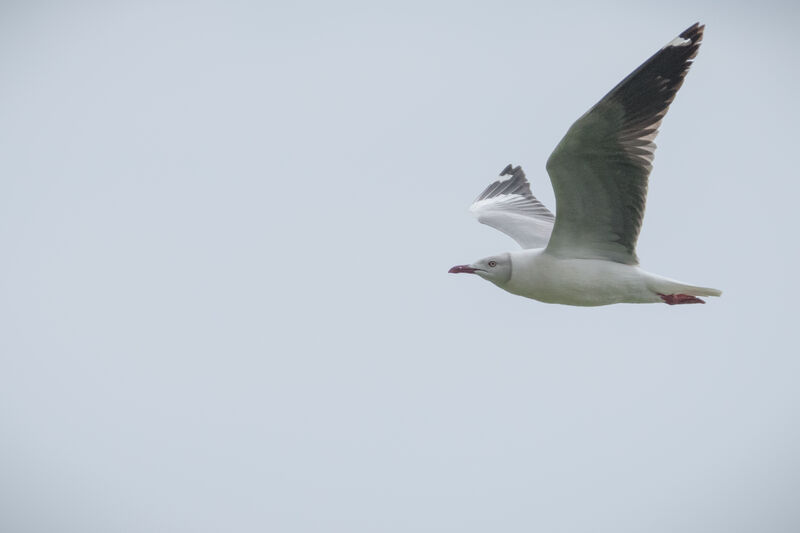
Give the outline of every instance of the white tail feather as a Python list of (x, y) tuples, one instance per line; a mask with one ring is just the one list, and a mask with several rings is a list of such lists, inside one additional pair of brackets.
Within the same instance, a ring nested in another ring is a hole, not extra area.
[(721, 296), (722, 292), (717, 289), (690, 285), (670, 279), (653, 275), (647, 286), (656, 293), (667, 295), (674, 294), (684, 294), (694, 296)]

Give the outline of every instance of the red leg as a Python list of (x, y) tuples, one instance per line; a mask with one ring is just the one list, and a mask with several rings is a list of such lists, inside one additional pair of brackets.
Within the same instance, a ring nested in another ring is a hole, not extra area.
[(705, 301), (697, 297), (691, 295), (681, 294), (674, 294), (666, 295), (658, 293), (662, 300), (669, 305), (690, 304), (694, 304), (699, 303), (704, 305)]

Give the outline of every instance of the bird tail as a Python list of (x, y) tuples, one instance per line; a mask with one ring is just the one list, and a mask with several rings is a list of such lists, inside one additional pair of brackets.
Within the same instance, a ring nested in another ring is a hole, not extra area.
[(664, 295), (681, 294), (693, 296), (721, 296), (722, 291), (712, 288), (690, 285), (677, 281), (656, 276), (653, 276), (648, 284), (650, 289), (660, 295)]

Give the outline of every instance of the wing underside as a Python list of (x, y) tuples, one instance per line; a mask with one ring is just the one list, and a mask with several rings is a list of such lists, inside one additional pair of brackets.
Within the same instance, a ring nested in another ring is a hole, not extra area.
[(469, 208), (480, 222), (490, 226), (508, 235), (524, 248), (540, 248), (546, 246), (551, 233), (555, 217), (531, 192), (530, 186), (521, 167), (509, 165), (500, 174), (499, 179), (488, 186)]

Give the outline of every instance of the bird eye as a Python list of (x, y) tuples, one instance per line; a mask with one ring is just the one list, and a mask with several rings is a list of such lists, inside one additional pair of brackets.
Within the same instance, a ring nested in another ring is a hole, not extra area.
[(489, 267), (495, 267), (497, 264), (497, 262), (493, 260), (491, 261), (489, 261), (488, 264)]

